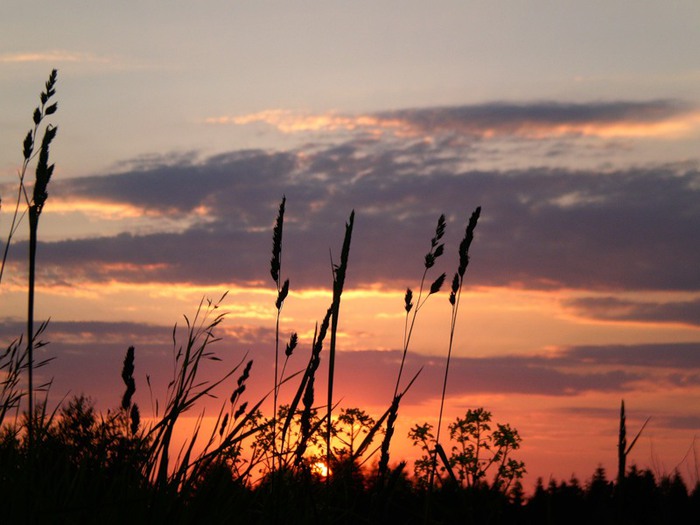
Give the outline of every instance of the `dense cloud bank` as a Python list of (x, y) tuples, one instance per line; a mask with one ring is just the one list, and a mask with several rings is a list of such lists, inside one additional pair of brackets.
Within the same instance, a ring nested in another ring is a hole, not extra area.
[(73, 279), (209, 283), (234, 282), (240, 284), (266, 279), (272, 227), (281, 195), (288, 197), (284, 244), (286, 270), (297, 286), (327, 286), (328, 248), (338, 255), (345, 221), (353, 208), (357, 214), (348, 279), (354, 287), (378, 282), (399, 284), (414, 276), (440, 213), (448, 214), (446, 272), (451, 273), (456, 260), (455, 252), (469, 214), (479, 205), (484, 209), (473, 248), (471, 283), (479, 285), (506, 285), (516, 283), (525, 287), (661, 290), (700, 290), (700, 245), (696, 242), (700, 224), (700, 171), (682, 166), (654, 166), (599, 172), (536, 168), (513, 171), (462, 171), (448, 161), (424, 156), (419, 152), (390, 150), (367, 152), (354, 144), (305, 155), (290, 153), (236, 152), (198, 163), (58, 182), (54, 191), (64, 196), (137, 206), (143, 213), (192, 217), (192, 224), (183, 231), (135, 235), (128, 232), (108, 238), (101, 237), (45, 243), (40, 247), (42, 260), (69, 281)]
[[(246, 286), (268, 281), (272, 229), (282, 195), (287, 198), (283, 245), (284, 273), (295, 289), (330, 286), (329, 251), (337, 263), (346, 219), (354, 208), (356, 216), (348, 276), (348, 287), (376, 285), (401, 288), (415, 280), (440, 213), (447, 214), (446, 250), (436, 269), (452, 275), (457, 263), (456, 251), (469, 215), (478, 206), (482, 207), (467, 281), (469, 285), (516, 286), (528, 289), (576, 289), (596, 292), (590, 297), (579, 297), (565, 305), (578, 314), (601, 319), (699, 324), (700, 250), (696, 235), (700, 228), (700, 170), (695, 162), (606, 166), (610, 154), (629, 146), (604, 137), (661, 133), (656, 127), (692, 120), (694, 109), (678, 100), (577, 103), (544, 102), (527, 104), (497, 103), (468, 106), (404, 109), (364, 115), (301, 119), (287, 112), (268, 112), (233, 120), (235, 124), (263, 121), (291, 133), (310, 129), (308, 144), (287, 150), (236, 150), (202, 159), (191, 151), (165, 157), (151, 156), (122, 164), (115, 173), (53, 181), (45, 222), (51, 220), (51, 202), (62, 201), (64, 210), (85, 205), (110, 219), (110, 236), (98, 233), (40, 243), (40, 282), (77, 286), (83, 281)], [(673, 302), (649, 299), (642, 302), (619, 296), (621, 291), (678, 291), (693, 295)], [(576, 164), (577, 156), (586, 152), (589, 137), (595, 137), (601, 168), (594, 169)], [(136, 230), (117, 216), (124, 208), (150, 226)], [(537, 163), (544, 157), (561, 159), (557, 166)], [(518, 168), (507, 168), (506, 158), (518, 157)], [(487, 157), (495, 167), (475, 168)], [(11, 255), (24, 253), (26, 246), (15, 246)]]

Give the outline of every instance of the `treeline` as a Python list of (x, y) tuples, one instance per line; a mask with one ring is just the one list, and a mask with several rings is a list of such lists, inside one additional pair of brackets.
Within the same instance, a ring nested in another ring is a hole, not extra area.
[(0, 523), (139, 523), (158, 524), (225, 523), (268, 524), (305, 523), (508, 524), (667, 524), (690, 523), (700, 515), (700, 484), (690, 491), (679, 473), (658, 478), (650, 471), (631, 466), (622, 481), (610, 481), (601, 467), (587, 481), (539, 481), (528, 497), (517, 480), (509, 491), (489, 480), (479, 480), (468, 486), (441, 474), (432, 490), (415, 475), (410, 475), (404, 461), (390, 467), (388, 477), (377, 476), (377, 466), (359, 466), (349, 455), (338, 454), (326, 478), (319, 470), (283, 468), (268, 470), (260, 463), (261, 477), (252, 483), (241, 476), (236, 455), (220, 455), (191, 479), (186, 492), (159, 485), (144, 475), (142, 467), (148, 459), (149, 444), (132, 431), (132, 423), (122, 410), (100, 415), (85, 397), (74, 397), (52, 416), (38, 407), (32, 456), (27, 455), (26, 434), (18, 433), (16, 427), (6, 425), (0, 435)]

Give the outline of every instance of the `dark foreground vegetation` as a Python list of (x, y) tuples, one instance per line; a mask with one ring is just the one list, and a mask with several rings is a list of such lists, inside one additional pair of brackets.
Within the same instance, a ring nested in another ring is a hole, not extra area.
[[(272, 234), (271, 278), (277, 291), (273, 381), (263, 399), (247, 400), (246, 386), (255, 376), (253, 361), (247, 357), (215, 378), (202, 377), (204, 363), (220, 361), (211, 349), (224, 318), (219, 301), (204, 300), (193, 317), (185, 317), (185, 331), (173, 332), (173, 377), (160, 397), (148, 381), (153, 410), (144, 418), (136, 402), (135, 348), (127, 348), (121, 375), (125, 387), (120, 403), (105, 413), (97, 410), (89, 398), (77, 395), (50, 408), (47, 401), (50, 384), (33, 385), (34, 369), (49, 364), (34, 357), (47, 323), (34, 327), (34, 298), (38, 227), (54, 165), (49, 165), (49, 149), (58, 129), (44, 121), (58, 110), (53, 100), (58, 75), (53, 70), (33, 116), (34, 125), (25, 139), (14, 214), (3, 250), (0, 283), (13, 237), (25, 216), (29, 218), (29, 263), (27, 329), (0, 352), (0, 523), (252, 523), (329, 523), (620, 524), (624, 523), (675, 524), (700, 514), (700, 488), (690, 494), (679, 475), (657, 479), (651, 472), (626, 466), (626, 458), (638, 436), (627, 446), (623, 405), (618, 446), (619, 470), (614, 484), (601, 469), (582, 485), (578, 480), (539, 482), (531, 496), (525, 496), (521, 481), (526, 466), (515, 457), (522, 441), (516, 429), (493, 421), (491, 413), (481, 408), (470, 409), (452, 422), (443, 422), (451, 356), (463, 283), (469, 262), (469, 251), (481, 211), (478, 206), (468, 217), (448, 298), (452, 311), (437, 424), (414, 424), (408, 437), (423, 455), (411, 465), (389, 458), (401, 402), (422, 371), (404, 377), (404, 367), (418, 311), (443, 288), (448, 274), (430, 275), (444, 251), (445, 215), (439, 216), (415, 295), (409, 287), (404, 298), (405, 321), (403, 355), (385, 412), (376, 418), (359, 408), (339, 408), (334, 391), (336, 341), (355, 214), (350, 214), (337, 264), (332, 262), (332, 299), (300, 364), (297, 360), (304, 343), (292, 332), (286, 344), (281, 343), (280, 320), (291, 282), (282, 278), (282, 245), (286, 198), (282, 198)], [(212, 429), (200, 418), (191, 434), (183, 439), (178, 433), (184, 414), (194, 412), (216, 392), (223, 400)], [(319, 398), (315, 385), (322, 359), (327, 370), (327, 391)], [(31, 192), (25, 177), (30, 164), (36, 160), (36, 178)], [(280, 386), (288, 383), (294, 386), (291, 399), (280, 399)]]
[(6, 430), (0, 442), (0, 490), (2, 494), (2, 523), (147, 523), (151, 524), (208, 523), (310, 523), (358, 524), (365, 523), (581, 524), (667, 524), (694, 523), (700, 513), (700, 490), (696, 487), (691, 495), (679, 475), (658, 479), (649, 471), (630, 468), (622, 484), (610, 482), (601, 468), (585, 483), (577, 480), (538, 482), (533, 494), (525, 498), (519, 485), (507, 494), (487, 482), (468, 487), (447, 480), (430, 491), (413, 482), (403, 465), (391, 470), (389, 476), (381, 482), (375, 469), (360, 470), (347, 463), (338, 462), (328, 480), (308, 470), (278, 469), (256, 483), (243, 483), (225, 457), (216, 458), (193, 482), (186, 492), (156, 485), (139, 470), (149, 452), (119, 420), (103, 420), (83, 398), (76, 398), (62, 408), (54, 423), (37, 437), (33, 470), (27, 467), (26, 440), (17, 441)]

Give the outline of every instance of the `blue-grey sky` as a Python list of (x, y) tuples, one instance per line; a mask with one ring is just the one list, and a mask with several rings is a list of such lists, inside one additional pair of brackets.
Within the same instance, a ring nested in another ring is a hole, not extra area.
[[(676, 99), (698, 103), (697, 87), (700, 82), (699, 36), (700, 8), (696, 2), (619, 2), (420, 1), (182, 2), (145, 1), (136, 3), (38, 2), (10, 0), (4, 3), (0, 39), (0, 111), (2, 144), (12, 144), (17, 130), (26, 128), (27, 108), (34, 104), (37, 82), (52, 66), (61, 70), (63, 132), (67, 138), (61, 149), (66, 176), (90, 173), (135, 155), (195, 150), (210, 153), (260, 144), (275, 144), (280, 138), (205, 125), (206, 118), (245, 115), (271, 109), (324, 113), (331, 110), (354, 113), (495, 102), (529, 102), (547, 100), (574, 102)], [(6, 146), (0, 155), (0, 169), (7, 176), (17, 159)]]

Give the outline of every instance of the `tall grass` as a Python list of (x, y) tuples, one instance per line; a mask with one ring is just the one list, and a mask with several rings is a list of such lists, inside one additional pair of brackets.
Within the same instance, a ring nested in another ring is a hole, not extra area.
[(422, 309), (430, 296), (439, 292), (446, 277), (445, 273), (440, 274), (432, 283), (426, 293), (424, 289), (428, 273), (434, 266), (436, 261), (444, 252), (444, 244), (440, 242), (446, 231), (446, 220), (443, 213), (438, 219), (435, 234), (430, 242), (430, 248), (424, 259), (424, 270), (420, 281), (418, 295), (414, 305), (414, 296), (411, 288), (407, 288), (404, 298), (405, 319), (404, 324), (402, 357), (400, 363), (391, 404), (380, 421), (386, 418), (387, 424), (380, 450), (381, 454), (378, 466), (379, 477), (383, 480), (388, 472), (390, 444), (394, 434), (394, 429), (398, 414), (399, 405), (403, 396), (417, 378), (423, 369), (420, 369), (409, 383), (407, 388), (399, 395), (399, 390), (408, 350), (415, 325), (418, 312)]
[[(280, 204), (277, 218), (273, 231), (273, 243), (270, 273), (276, 286), (277, 292), (277, 296), (275, 304), (276, 310), (275, 337), (273, 404), (273, 418), (276, 417), (278, 405), (279, 381), (280, 381), (279, 372), (279, 332), (281, 312), (284, 302), (289, 292), (289, 278), (282, 283), (280, 272), (282, 267), (282, 241), (286, 198), (284, 195)], [(276, 431), (277, 425), (273, 424), (273, 456), (276, 449)]]
[(445, 454), (440, 442), (441, 431), (449, 372), (459, 307), (464, 277), (470, 260), (469, 249), (474, 237), (474, 233), (481, 211), (481, 207), (477, 207), (470, 217), (465, 230), (465, 234), (459, 246), (459, 258), (458, 267), (452, 281), (449, 301), (452, 307), (451, 312), (450, 328), (448, 348), (440, 402), (440, 406), (435, 441), (435, 451), (433, 455), (433, 466), (430, 477), (429, 490), (432, 490), (438, 454), (442, 457), (449, 471), (449, 466), (445, 460)]
[(326, 465), (331, 465), (332, 459), (332, 454), (331, 441), (332, 431), (331, 424), (332, 420), (333, 398), (333, 391), (335, 372), (336, 348), (337, 333), (339, 322), (341, 299), (344, 287), (347, 270), (350, 247), (354, 223), (354, 218), (355, 214), (353, 209), (346, 225), (345, 234), (340, 257), (339, 265), (333, 265), (333, 293), (332, 304), (330, 308), (332, 317), (331, 324), (329, 356), (328, 377), (327, 416), (326, 423), (327, 427), (326, 436), (326, 444), (327, 454)]
[[(21, 380), (28, 367), (27, 348), (23, 343), (23, 336), (21, 335), (8, 345), (6, 349), (0, 352), (0, 391), (0, 429), (7, 418), (13, 421), (18, 420), (22, 399), (26, 396), (27, 392), (21, 388)], [(48, 321), (41, 324), (35, 332), (34, 337), (35, 342), (32, 348), (37, 349), (47, 344), (39, 339), (48, 326)], [(51, 362), (53, 358), (48, 358), (34, 362), (34, 369), (40, 368)], [(47, 390), (49, 383), (39, 384), (36, 390)]]
[[(26, 440), (27, 452), (25, 466), (29, 479), (26, 488), (29, 495), (33, 494), (34, 488), (33, 483), (36, 464), (35, 459), (35, 435), (38, 430), (43, 432), (47, 427), (46, 408), (45, 404), (35, 411), (35, 400), (34, 369), (39, 363), (35, 363), (34, 352), (39, 345), (36, 339), (46, 326), (44, 322), (35, 334), (34, 319), (37, 244), (39, 219), (48, 196), (47, 187), (54, 170), (54, 165), (50, 163), (50, 146), (56, 136), (58, 128), (45, 123), (45, 119), (57, 111), (57, 103), (53, 101), (57, 79), (57, 70), (53, 69), (45, 85), (45, 90), (40, 93), (40, 103), (35, 109), (32, 116), (33, 126), (27, 134), (22, 145), (23, 162), (18, 174), (18, 184), (17, 195), (11, 221), (0, 264), (0, 284), (4, 274), (12, 241), (25, 215), (29, 216), (29, 243), (27, 300), (26, 349), (23, 353), (19, 351), (20, 338), (9, 345), (0, 360), (0, 366), (5, 376), (2, 381), (2, 391), (0, 395), (0, 425), (4, 419), (8, 410), (19, 406), (20, 399), (26, 395), (28, 401), (28, 413), (26, 419)], [(31, 197), (26, 184), (26, 175), (30, 165), (36, 159), (35, 179)], [(25, 395), (17, 389), (20, 371), (27, 371), (27, 390)], [(33, 511), (32, 506), (27, 506), (27, 515), (31, 516)], [(43, 135), (39, 143), (39, 136), (43, 128)]]
[(423, 297), (424, 289), (429, 270), (433, 267), (436, 261), (444, 252), (444, 243), (440, 243), (446, 228), (446, 220), (444, 214), (439, 217), (434, 236), (431, 240), (429, 252), (425, 255), (424, 262), (424, 269), (419, 286), (419, 290), (414, 309), (413, 292), (411, 288), (407, 288), (404, 298), (404, 308), (406, 313), (404, 322), (403, 351), (393, 396), (395, 398), (398, 394), (405, 362), (408, 349), (415, 324), (417, 315), (429, 297), (440, 290), (446, 276), (444, 273), (437, 277), (432, 283), (426, 296), (427, 297)]
[[(44, 126), (43, 135), (38, 151), (35, 150), (40, 130), (45, 119), (56, 112), (58, 104), (52, 101), (57, 80), (57, 70), (53, 69), (45, 85), (45, 90), (40, 93), (40, 105), (35, 108), (33, 115), (33, 127), (27, 134), (23, 143), (23, 162), (19, 174), (18, 194), (11, 224), (0, 267), (0, 281), (3, 275), (11, 242), (24, 214), (19, 212), (22, 199), (24, 199), (29, 218), (29, 264), (28, 287), (27, 324), (26, 336), (27, 348), (26, 352), (28, 381), (28, 392), (29, 414), (34, 414), (34, 346), (35, 342), (34, 323), (34, 313), (37, 239), (39, 219), (48, 196), (47, 187), (54, 170), (54, 165), (49, 163), (50, 145), (56, 136), (58, 128), (48, 124)], [(32, 160), (38, 157), (35, 172), (36, 176), (31, 199), (28, 194), (25, 182), (26, 173)], [(32, 451), (34, 428), (34, 417), (28, 417), (28, 448)]]
[[(236, 446), (259, 429), (250, 430), (246, 426), (256, 421), (258, 410), (266, 396), (250, 408), (242, 404), (238, 405), (253, 364), (252, 359), (247, 362), (230, 397), (230, 405), (222, 404), (215, 424), (202, 448), (197, 452), (198, 439), (202, 428), (203, 412), (199, 415), (192, 435), (181, 447), (175, 456), (173, 452), (173, 440), (176, 426), (183, 414), (193, 409), (200, 400), (212, 396), (215, 390), (238, 371), (245, 361), (245, 356), (237, 365), (214, 380), (200, 379), (200, 371), (206, 360), (221, 361), (208, 347), (220, 340), (214, 333), (215, 328), (223, 321), (225, 315), (218, 310), (226, 294), (218, 301), (202, 300), (192, 321), (186, 315), (186, 339), (184, 345), (176, 343), (176, 329), (173, 330), (174, 371), (172, 380), (168, 384), (166, 402), (162, 415), (156, 411), (156, 422), (144, 436), (149, 441), (148, 460), (144, 466), (145, 475), (154, 482), (156, 488), (183, 491), (189, 490), (201, 471), (207, 467), (219, 454)], [(217, 432), (220, 439), (215, 446)]]
[[(23, 157), (22, 165), (18, 172), (18, 179), (17, 194), (7, 237), (3, 250), (2, 261), (0, 265), (0, 284), (4, 275), (9, 252), (13, 238), (27, 212), (33, 210), (35, 222), (37, 222), (47, 197), (46, 188), (54, 169), (53, 165), (49, 166), (49, 147), (56, 135), (58, 129), (50, 124), (44, 125), (46, 118), (56, 112), (58, 107), (56, 102), (50, 104), (56, 92), (57, 70), (53, 69), (45, 85), (45, 90), (40, 93), (40, 105), (35, 108), (32, 118), (33, 126), (27, 134), (24, 140), (22, 149)], [(36, 179), (32, 198), (30, 199), (25, 180), (27, 172), (32, 161), (39, 155), (36, 170)], [(39, 151), (35, 151), (36, 141), (43, 127), (44, 132)], [(0, 199), (0, 210), (2, 203), (2, 199)], [(25, 207), (21, 206), (24, 200)]]

